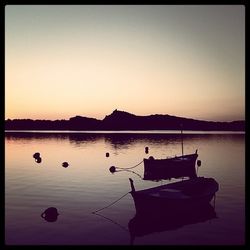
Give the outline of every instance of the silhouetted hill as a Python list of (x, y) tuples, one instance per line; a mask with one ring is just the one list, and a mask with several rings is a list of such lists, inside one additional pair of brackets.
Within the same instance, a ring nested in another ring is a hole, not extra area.
[(44, 120), (18, 119), (11, 120), (9, 119), (5, 121), (5, 129), (8, 130), (179, 130), (182, 128), (183, 130), (218, 131), (245, 131), (245, 121), (219, 122), (198, 120), (187, 118), (158, 114), (146, 116), (139, 116), (123, 111), (114, 110), (111, 114), (106, 116), (103, 120), (78, 116), (73, 117), (68, 120), (54, 120), (56, 121)]
[(96, 130), (102, 129), (101, 128), (101, 120), (98, 120), (94, 118), (90, 118), (78, 116), (76, 116), (74, 117), (69, 119), (69, 130), (92, 130), (94, 128)]

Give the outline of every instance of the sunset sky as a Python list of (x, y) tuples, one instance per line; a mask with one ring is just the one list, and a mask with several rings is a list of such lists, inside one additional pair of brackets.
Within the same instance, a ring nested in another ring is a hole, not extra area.
[(5, 119), (23, 118), (40, 119), (66, 119), (78, 115), (102, 119), (116, 109), (126, 111), (137, 115), (166, 114), (204, 120), (227, 121), (245, 119), (245, 9), (243, 5), (145, 5), (64, 5), (6, 5), (5, 10)]

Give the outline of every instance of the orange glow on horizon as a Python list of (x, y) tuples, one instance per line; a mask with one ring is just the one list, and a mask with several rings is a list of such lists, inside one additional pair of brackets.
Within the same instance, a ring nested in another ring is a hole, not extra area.
[(5, 119), (67, 119), (77, 115), (101, 119), (116, 109), (139, 115), (164, 114), (203, 120), (228, 121), (245, 119), (245, 86), (244, 9), (239, 6), (191, 6), (179, 8), (178, 6), (148, 6), (136, 7), (136, 13), (133, 6), (28, 6), (8, 5), (5, 10), (6, 18), (5, 77)]

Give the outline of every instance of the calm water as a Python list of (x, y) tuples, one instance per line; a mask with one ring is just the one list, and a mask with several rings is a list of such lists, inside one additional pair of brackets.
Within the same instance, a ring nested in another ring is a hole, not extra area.
[[(7, 245), (130, 245), (130, 234), (128, 230), (128, 223), (135, 215), (135, 209), (132, 197), (129, 193), (117, 202), (96, 214), (92, 212), (107, 206), (130, 191), (130, 186), (128, 178), (133, 178), (136, 190), (168, 183), (168, 180), (156, 182), (142, 180), (143, 172), (143, 163), (132, 170), (136, 173), (123, 171), (110, 174), (109, 169), (111, 165), (122, 168), (131, 167), (141, 162), (143, 158), (152, 155), (156, 158), (162, 158), (181, 154), (181, 139), (179, 134), (155, 134), (84, 133), (5, 133), (5, 241)], [(245, 244), (245, 134), (184, 134), (184, 153), (193, 153), (197, 149), (202, 163), (198, 170), (198, 176), (214, 177), (221, 187), (216, 195), (215, 206), (216, 218), (197, 223), (190, 223), (180, 227), (169, 229), (166, 221), (164, 227), (158, 228), (154, 225), (149, 233), (136, 237), (133, 245), (238, 245)], [(42, 218), (41, 214), (49, 207), (57, 208), (59, 215), (54, 222), (49, 222)], [(37, 163), (33, 157), (34, 152), (41, 152), (42, 163)], [(61, 167), (64, 160), (70, 164), (67, 168)], [(145, 154), (144, 148), (149, 146), (149, 154)], [(108, 151), (110, 156), (106, 157)]]

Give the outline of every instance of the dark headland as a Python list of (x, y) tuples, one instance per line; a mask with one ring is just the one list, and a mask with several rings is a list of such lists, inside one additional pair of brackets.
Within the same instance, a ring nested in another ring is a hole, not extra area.
[(179, 117), (168, 115), (157, 114), (145, 116), (139, 116), (123, 111), (114, 110), (111, 114), (106, 116), (103, 120), (97, 120), (99, 119), (77, 116), (73, 117), (68, 120), (42, 120), (20, 119), (9, 119), (5, 120), (5, 130), (80, 130), (90, 130), (94, 131), (99, 130), (174, 130), (178, 130), (182, 129), (185, 130), (208, 131), (245, 131), (245, 120), (225, 122), (208, 121)]

